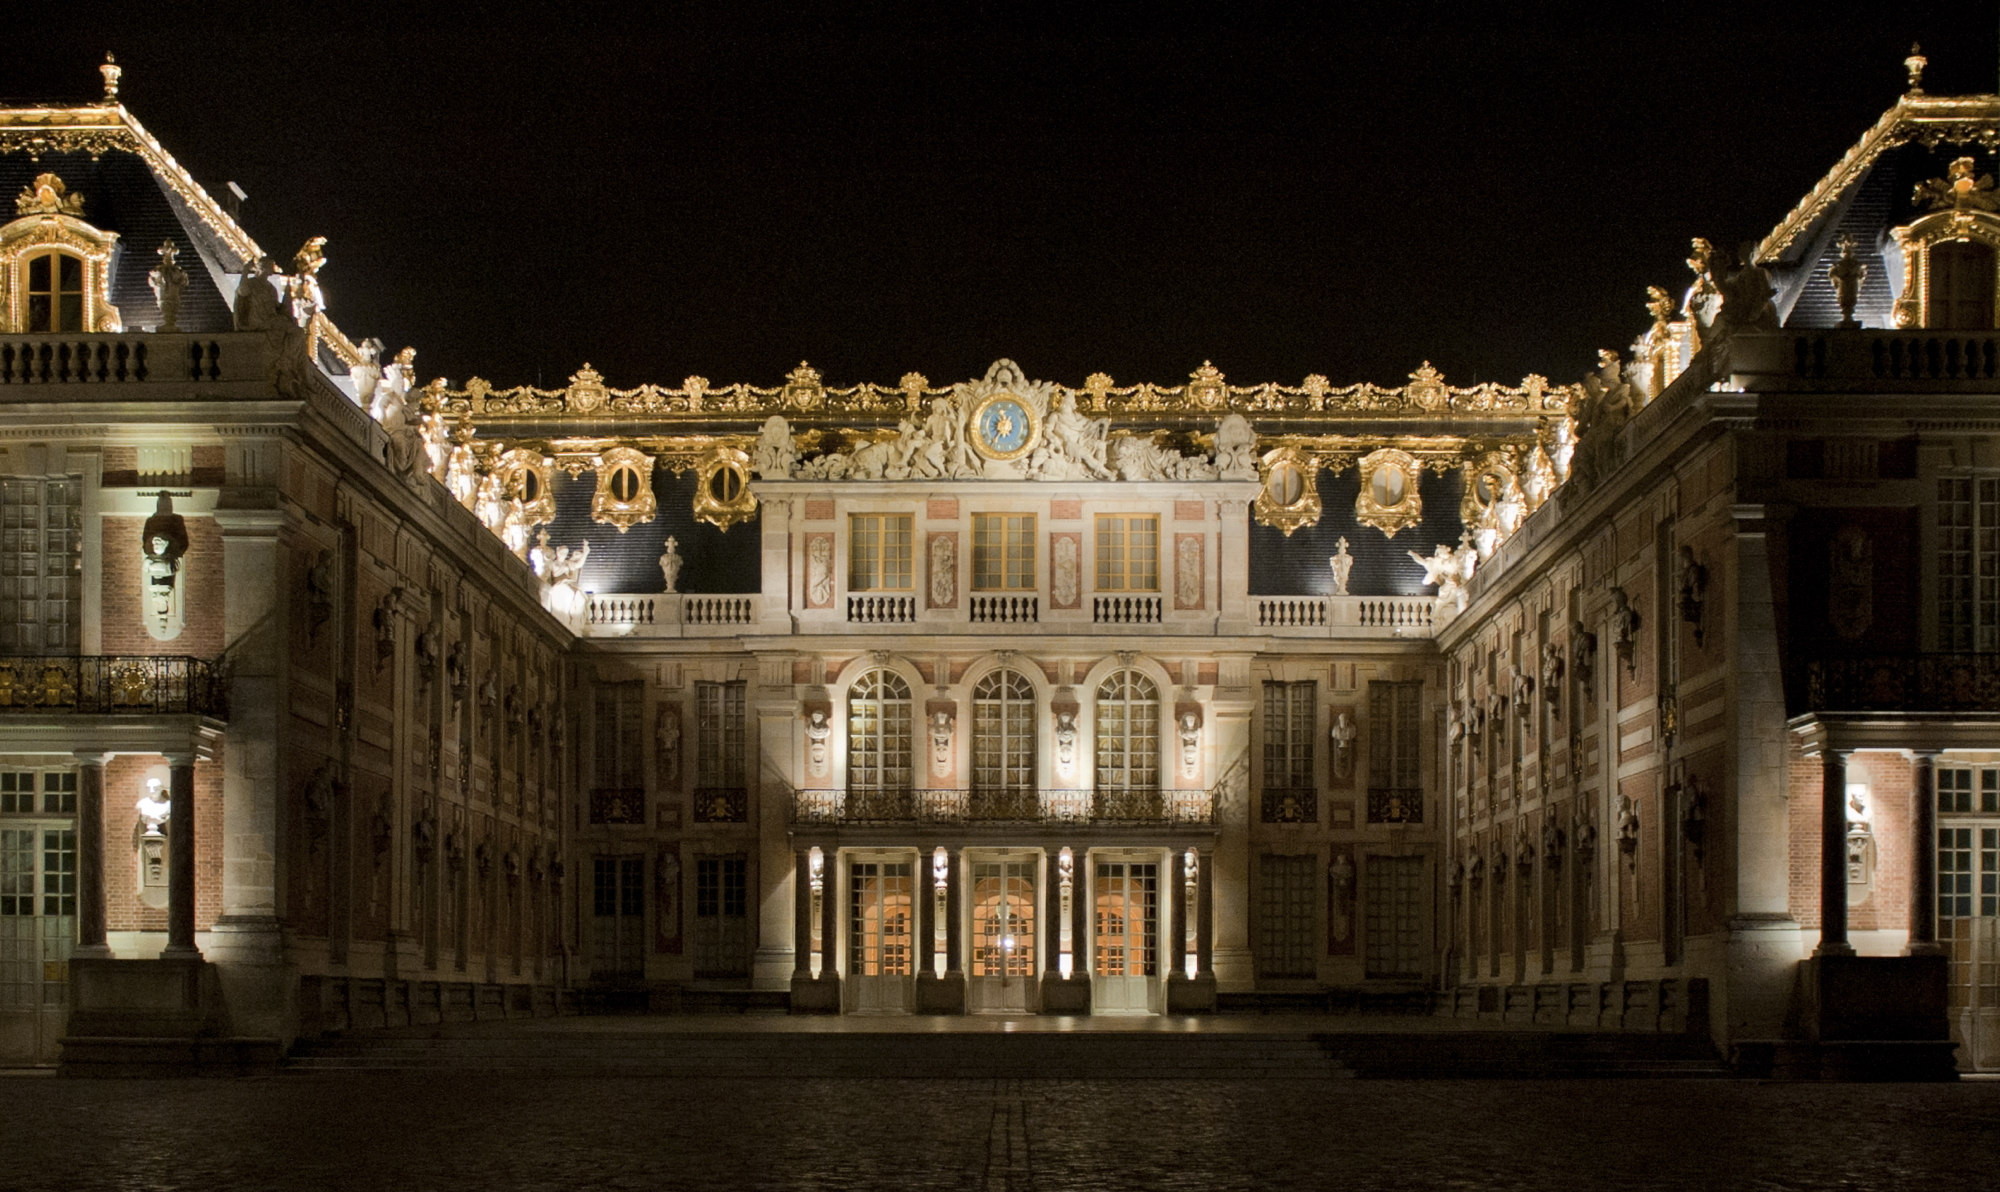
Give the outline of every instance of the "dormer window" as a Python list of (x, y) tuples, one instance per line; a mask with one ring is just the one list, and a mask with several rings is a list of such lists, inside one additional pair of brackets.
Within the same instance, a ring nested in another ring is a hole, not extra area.
[(1975, 160), (1966, 156), (1951, 162), (1947, 176), (1917, 185), (1913, 201), (1930, 211), (1892, 233), (1902, 253), (1903, 287), (1892, 314), (1896, 327), (1991, 332), (2000, 319), (2000, 224), (2000, 194), (1991, 175), (1975, 175)]
[(31, 334), (87, 330), (84, 324), (85, 291), (84, 284), (84, 261), (74, 254), (57, 249), (32, 255), (26, 259), (26, 317), (24, 331)]
[(118, 234), (99, 229), (82, 220), (83, 196), (68, 193), (60, 177), (50, 173), (41, 175), (16, 198), (18, 218), (0, 228), (0, 290), (5, 296), (4, 310), (0, 310), (0, 329), (11, 333), (44, 334), (109, 333), (123, 330), (120, 313), (109, 301), (109, 263)]

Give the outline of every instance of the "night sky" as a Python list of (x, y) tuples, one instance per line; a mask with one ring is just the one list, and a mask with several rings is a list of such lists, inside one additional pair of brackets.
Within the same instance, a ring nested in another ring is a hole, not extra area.
[(214, 194), (233, 178), (249, 193), (244, 223), (283, 262), (308, 235), (327, 235), (329, 311), (348, 334), (418, 347), (420, 374), (555, 386), (588, 360), (616, 386), (704, 377), (769, 385), (806, 357), (836, 385), (924, 372), (935, 384), (980, 375), (994, 357), (1015, 357), (1031, 375), (1078, 385), (1090, 372), (1172, 384), (1210, 358), (1235, 381), (1399, 382), (1425, 358), (1458, 384), (1538, 373), (1569, 382), (1645, 327), (1644, 286), (1682, 290), (1691, 235), (1731, 246), (1767, 232), (1903, 90), (1902, 57), (1921, 40), (1934, 94), (1995, 90), (2000, 12), (1992, 3), (1601, 8), (1643, 26), (1426, 5), (1312, 5), (1291, 18), (1214, 9), (1092, 6), (1087, 18), (945, 4), (893, 24), (839, 7), (666, 6), (637, 15), (564, 3), (533, 19), (338, 16), (271, 3), (225, 19), (223, 7), (150, 5), (137, 17), (67, 5), (0, 52), (0, 95), (35, 101), (91, 100), (106, 48), (126, 67), (124, 102)]

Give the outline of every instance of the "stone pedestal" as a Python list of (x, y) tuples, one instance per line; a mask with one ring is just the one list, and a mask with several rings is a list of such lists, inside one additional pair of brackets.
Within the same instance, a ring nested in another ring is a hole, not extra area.
[(203, 960), (177, 957), (153, 960), (72, 959), (70, 971), (71, 1009), (62, 1045), (61, 1070), (64, 1075), (143, 1077), (258, 1071), (275, 1068), (283, 1048), (276, 1037), (243, 1037), (232, 1034), (217, 966)]
[(1054, 974), (1042, 976), (1040, 990), (1040, 1013), (1051, 1015), (1088, 1015), (1091, 1011), (1090, 977), (1078, 973), (1066, 979)]
[(1213, 974), (1200, 974), (1191, 979), (1179, 974), (1169, 976), (1167, 987), (1167, 1012), (1171, 1014), (1192, 1013), (1214, 1013), (1217, 1008), (1217, 983)]
[(1836, 1080), (1953, 1080), (1957, 1077), (1947, 1015), (1947, 959), (1938, 955), (1884, 957), (1819, 954), (1799, 963), (1795, 1005), (1795, 1039), (1762, 1045), (1773, 1053), (1769, 1058), (1745, 1056), (1741, 1062), (1746, 1068), (1769, 1063), (1771, 1073), (1782, 1078)]
[(915, 984), (914, 1012), (920, 1014), (964, 1014), (966, 1009), (966, 988), (963, 973), (948, 972), (942, 976), (929, 973), (918, 973)]
[(840, 1014), (841, 1008), (840, 977), (836, 974), (824, 974), (818, 978), (794, 976), (791, 983), (791, 1013), (796, 1014)]

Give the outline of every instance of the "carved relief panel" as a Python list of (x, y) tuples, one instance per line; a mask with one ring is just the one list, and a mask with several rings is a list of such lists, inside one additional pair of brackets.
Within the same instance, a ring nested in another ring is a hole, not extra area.
[(1175, 609), (1196, 610), (1205, 607), (1205, 536), (1198, 533), (1181, 533), (1175, 535), (1174, 562), (1175, 594)]
[(958, 576), (958, 535), (955, 531), (931, 532), (927, 538), (927, 594), (926, 607), (937, 609), (955, 608), (957, 604)]
[(1052, 608), (1071, 609), (1080, 607), (1082, 555), (1081, 534), (1071, 531), (1063, 531), (1050, 534), (1050, 550), (1051, 598)]

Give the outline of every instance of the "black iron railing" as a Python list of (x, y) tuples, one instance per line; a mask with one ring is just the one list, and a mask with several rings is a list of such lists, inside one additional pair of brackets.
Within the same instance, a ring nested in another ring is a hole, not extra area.
[(793, 791), (793, 822), (801, 824), (856, 825), (940, 824), (1111, 825), (1198, 827), (1216, 824), (1215, 801), (1212, 791), (1147, 788), (1103, 788), (1092, 790), (1038, 790), (1021, 788), (1002, 790), (937, 789), (859, 790), (818, 789)]
[(1907, 711), (1962, 712), (2000, 712), (2000, 654), (1967, 654), (1880, 655), (1821, 659), (1807, 663), (1806, 699), (1809, 710), (1820, 712)]
[(1367, 819), (1369, 823), (1392, 824), (1422, 823), (1424, 818), (1425, 792), (1420, 788), (1371, 787), (1368, 792)]
[(742, 787), (700, 787), (695, 790), (693, 805), (693, 820), (698, 823), (742, 823), (747, 821), (747, 790)]
[(75, 655), (71, 656), (0, 656), (0, 712), (153, 713), (191, 713), (219, 717), (226, 716), (225, 688), (216, 662), (182, 656), (121, 656)]
[(643, 788), (595, 788), (590, 791), (589, 804), (590, 822), (594, 824), (641, 825), (645, 823), (645, 792)]
[(1265, 823), (1316, 823), (1319, 815), (1318, 790), (1311, 788), (1291, 789), (1264, 789), (1261, 794), (1260, 807), (1261, 821)]

